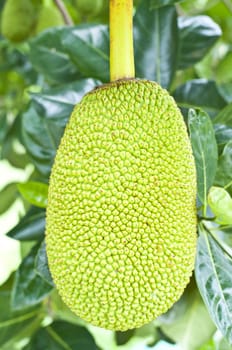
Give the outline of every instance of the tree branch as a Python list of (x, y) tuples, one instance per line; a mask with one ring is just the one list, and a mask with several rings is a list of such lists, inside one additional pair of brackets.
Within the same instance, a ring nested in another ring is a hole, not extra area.
[(63, 4), (63, 0), (54, 0), (55, 3), (60, 12), (63, 17), (65, 24), (69, 25), (73, 25), (74, 24), (71, 17), (70, 16), (66, 8), (64, 2)]

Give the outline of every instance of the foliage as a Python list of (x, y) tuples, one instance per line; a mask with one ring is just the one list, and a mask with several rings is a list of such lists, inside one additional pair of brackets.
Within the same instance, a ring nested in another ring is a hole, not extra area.
[[(5, 350), (22, 349), (26, 350), (53, 349), (145, 349), (149, 345), (151, 349), (169, 349), (168, 345), (177, 343), (181, 350), (226, 350), (232, 347), (232, 226), (231, 198), (232, 194), (232, 79), (231, 70), (232, 62), (231, 47), (232, 5), (230, 1), (209, 0), (205, 1), (144, 0), (136, 2), (134, 20), (134, 39), (136, 76), (157, 81), (173, 95), (182, 111), (188, 128), (196, 163), (198, 188), (198, 243), (195, 276), (179, 301), (164, 315), (150, 324), (139, 329), (122, 333), (106, 332), (86, 324), (72, 313), (62, 302), (57, 294), (48, 269), (44, 236), (48, 181), (55, 154), (70, 114), (75, 104), (81, 100), (82, 96), (96, 86), (109, 81), (109, 33), (106, 1), (98, 14), (78, 13), (74, 0), (65, 0), (66, 7), (75, 24), (70, 26), (51, 27), (37, 35), (33, 33), (26, 41), (15, 44), (0, 35), (0, 149), (2, 161), (6, 161), (14, 167), (26, 170), (30, 164), (33, 170), (25, 183), (8, 182), (1, 190), (0, 215), (6, 213), (18, 197), (24, 207), (26, 213), (6, 235), (20, 242), (22, 253), (22, 260), (19, 267), (0, 288), (0, 349)], [(226, 193), (227, 203), (212, 198), (212, 188)], [(219, 342), (213, 335), (217, 328), (223, 337)], [(0, 12), (6, 1), (0, 0)], [(224, 221), (216, 220), (219, 213)]]

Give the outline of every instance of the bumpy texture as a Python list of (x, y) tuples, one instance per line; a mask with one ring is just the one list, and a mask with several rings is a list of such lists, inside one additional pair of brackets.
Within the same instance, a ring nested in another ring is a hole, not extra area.
[(88, 322), (107, 329), (122, 330), (138, 327), (152, 320), (169, 309), (180, 296), (189, 280), (194, 264), (196, 237), (196, 212), (195, 208), (196, 186), (194, 161), (184, 122), (180, 113), (172, 97), (158, 85), (147, 81), (128, 80), (109, 84), (99, 88), (86, 95), (74, 109), (59, 148), (52, 171), (50, 182), (47, 215), (46, 243), (50, 269), (58, 290), (64, 301), (75, 313)]
[(34, 27), (36, 23), (36, 13), (31, 0), (7, 0), (4, 7), (2, 15), (1, 27), (1, 31), (4, 36), (8, 39), (13, 42), (19, 42), (24, 40), (28, 38), (31, 34)]

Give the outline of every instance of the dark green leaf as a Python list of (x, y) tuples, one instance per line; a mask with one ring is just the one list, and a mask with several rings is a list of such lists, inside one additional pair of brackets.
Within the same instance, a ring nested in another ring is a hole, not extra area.
[(12, 340), (14, 341), (19, 340), (26, 336), (29, 336), (39, 325), (41, 321), (37, 316), (39, 315), (40, 309), (36, 309), (25, 312), (21, 312), (13, 313), (11, 309), (10, 300), (11, 292), (10, 294), (11, 284), (11, 277), (4, 285), (0, 287), (0, 340), (0, 349), (12, 349)]
[(83, 95), (94, 88), (98, 83), (97, 81), (90, 79), (84, 79), (73, 83), (62, 86), (61, 87), (48, 90), (44, 93), (36, 94), (32, 94), (32, 103), (27, 111), (23, 115), (22, 121), (23, 133), (23, 138), (25, 146), (31, 156), (33, 162), (39, 172), (48, 178), (51, 168), (61, 136), (63, 135), (64, 129), (75, 104), (79, 102)]
[(29, 53), (29, 58), (33, 65), (38, 71), (44, 75), (46, 79), (59, 83), (63, 83), (73, 81), (80, 78), (80, 74), (77, 68), (71, 60), (68, 54), (62, 44), (61, 39), (62, 35), (66, 28), (50, 28), (35, 37), (29, 41), (30, 50)]
[(232, 117), (231, 119), (232, 111), (232, 103), (230, 103), (213, 119), (215, 134), (219, 148), (220, 149), (224, 148), (225, 144), (232, 140)]
[(200, 230), (200, 236), (198, 241), (198, 245), (196, 263), (195, 273), (199, 289), (204, 301), (213, 320), (219, 329), (231, 344), (232, 342), (232, 295), (231, 291), (232, 279), (232, 263), (231, 256), (229, 256), (226, 249), (222, 249), (222, 247), (214, 237), (209, 234), (201, 225)]
[(226, 101), (229, 103), (231, 103), (232, 101), (232, 82), (228, 82), (230, 83), (226, 83), (219, 85), (218, 86), (218, 90), (220, 94), (225, 100)]
[(120, 346), (126, 344), (133, 336), (135, 332), (135, 330), (133, 329), (130, 330), (121, 332), (122, 331), (119, 331), (115, 332), (115, 337), (117, 345)]
[(32, 181), (28, 181), (30, 182), (23, 183), (19, 183), (17, 186), (22, 196), (31, 204), (42, 208), (46, 208), (47, 204), (48, 190), (48, 185), (44, 183)]
[(48, 283), (52, 286), (54, 286), (54, 285), (50, 272), (48, 265), (48, 261), (47, 258), (45, 241), (43, 241), (38, 251), (35, 261), (35, 268), (37, 273)]
[(201, 202), (206, 206), (207, 202), (207, 194), (208, 188), (212, 186), (215, 176), (217, 167), (217, 161), (218, 157), (217, 146), (214, 132), (212, 124), (210, 119), (208, 115), (204, 112), (200, 110), (196, 111), (191, 109), (189, 112), (188, 121), (189, 128), (192, 147), (196, 165), (197, 173), (197, 182), (198, 196)]
[(45, 328), (41, 329), (35, 334), (30, 343), (25, 350), (86, 350), (97, 350), (97, 346), (91, 334), (83, 327), (78, 326), (73, 324), (62, 321), (56, 321), (49, 326)]
[(176, 69), (178, 44), (177, 21), (177, 16), (175, 8), (171, 6), (155, 10), (149, 11), (149, 0), (144, 0), (139, 5), (134, 18), (134, 42), (135, 60), (136, 76), (138, 77), (156, 81), (165, 88), (169, 87), (173, 78)]
[(178, 19), (178, 24), (180, 40), (178, 68), (181, 69), (186, 68), (192, 66), (203, 58), (209, 50), (214, 44), (221, 35), (221, 29), (210, 17), (206, 16), (200, 16), (188, 17), (180, 16)]
[(176, 3), (183, 1), (184, 0), (150, 0), (150, 7), (151, 9), (155, 9), (157, 8), (166, 6), (175, 4)]
[(45, 210), (40, 208), (32, 207), (31, 207), (24, 217), (23, 217), (17, 225), (7, 233), (7, 236), (22, 241), (40, 240), (43, 238), (45, 229)]
[(217, 173), (216, 172), (215, 184), (227, 188), (231, 193), (232, 185), (232, 140), (231, 139), (226, 145), (221, 156), (219, 157)]
[(38, 275), (35, 269), (35, 260), (38, 250), (39, 245), (36, 245), (31, 251), (23, 260), (20, 266), (16, 272), (16, 274), (12, 292), (12, 301), (11, 305), (13, 310), (22, 310), (34, 306), (38, 304), (49, 294), (53, 287)]
[(7, 185), (0, 191), (0, 196), (1, 200), (0, 201), (0, 215), (1, 215), (10, 208), (10, 207), (15, 201), (17, 197), (16, 195), (17, 193), (17, 187), (15, 183), (11, 183)]
[(211, 114), (215, 114), (219, 112), (226, 104), (225, 100), (221, 96), (218, 91), (217, 87), (214, 81), (210, 81), (205, 79), (195, 79), (189, 81), (182, 85), (177, 88), (174, 93), (174, 97), (180, 107), (189, 108), (197, 108), (195, 107), (201, 108)]
[(79, 25), (81, 26), (67, 28), (63, 33), (62, 38), (62, 44), (66, 51), (69, 55), (71, 59), (76, 65), (81, 73), (86, 77), (90, 77), (98, 79), (104, 82), (109, 82), (109, 31), (107, 26), (103, 25), (84, 25)]

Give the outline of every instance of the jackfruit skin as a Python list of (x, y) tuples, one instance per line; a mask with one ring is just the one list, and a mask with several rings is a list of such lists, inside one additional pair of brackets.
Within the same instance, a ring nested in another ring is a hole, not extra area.
[(54, 27), (64, 25), (64, 20), (60, 12), (56, 6), (52, 5), (44, 5), (41, 9), (39, 16), (38, 21), (35, 32), (37, 34), (51, 27)]
[(106, 329), (123, 331), (142, 326), (168, 310), (180, 297), (189, 281), (194, 265), (196, 245), (196, 178), (194, 161), (185, 125), (181, 114), (172, 97), (156, 83), (143, 80), (125, 80), (111, 83), (96, 89), (84, 96), (81, 102), (75, 107), (67, 126), (56, 156), (50, 179), (47, 214), (46, 241), (48, 260), (53, 279), (61, 296), (70, 309), (83, 319), (95, 325)]
[(7, 0), (3, 9), (1, 23), (1, 32), (4, 37), (13, 42), (17, 43), (25, 40), (32, 34), (34, 26), (36, 25), (36, 13), (33, 5), (30, 0)]

